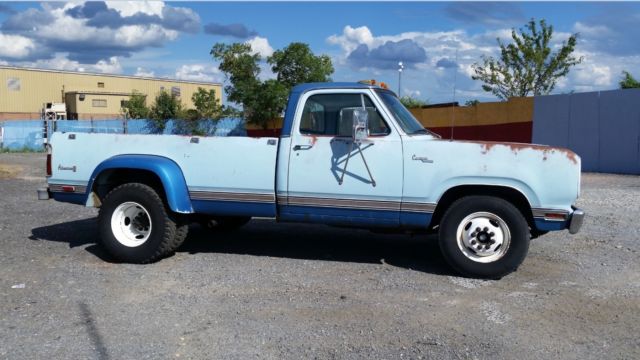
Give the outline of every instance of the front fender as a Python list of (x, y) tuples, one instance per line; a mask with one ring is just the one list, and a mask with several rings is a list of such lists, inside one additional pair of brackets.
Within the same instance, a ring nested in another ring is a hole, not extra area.
[(471, 185), (486, 186), (505, 187), (514, 189), (524, 195), (530, 206), (536, 206), (541, 202), (533, 189), (528, 185), (522, 181), (517, 179), (504, 177), (485, 177), (463, 176), (450, 178), (438, 185), (434, 192), (438, 203), (447, 190), (460, 186)]
[(178, 213), (192, 213), (194, 212), (190, 199), (187, 185), (182, 171), (178, 165), (172, 160), (165, 157), (150, 155), (142, 155), (131, 154), (127, 155), (120, 155), (114, 156), (104, 161), (97, 166), (92, 174), (86, 191), (90, 193), (95, 181), (105, 170), (120, 169), (133, 169), (150, 171), (157, 175), (161, 182), (164, 188), (167, 202), (171, 210)]

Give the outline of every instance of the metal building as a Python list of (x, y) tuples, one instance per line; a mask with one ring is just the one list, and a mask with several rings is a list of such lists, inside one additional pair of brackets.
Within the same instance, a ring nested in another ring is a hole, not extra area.
[(53, 70), (0, 66), (0, 120), (40, 119), (48, 104), (59, 103), (66, 104), (67, 119), (94, 119), (117, 118), (123, 116), (122, 107), (124, 103), (134, 91), (147, 95), (147, 106), (151, 105), (156, 95), (164, 90), (178, 97), (186, 108), (194, 108), (191, 97), (200, 87), (207, 90), (214, 89), (218, 99), (221, 100), (222, 85), (217, 83), (189, 81), (169, 79)]

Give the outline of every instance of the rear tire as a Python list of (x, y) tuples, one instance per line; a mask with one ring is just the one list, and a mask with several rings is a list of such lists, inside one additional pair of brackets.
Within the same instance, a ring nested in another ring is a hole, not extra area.
[(447, 262), (458, 272), (468, 277), (496, 279), (504, 276), (516, 270), (523, 261), (528, 251), (530, 234), (527, 222), (521, 213), (515, 206), (503, 199), (489, 196), (469, 196), (460, 199), (453, 203), (446, 212), (440, 224), (439, 237), (440, 248)]
[(171, 254), (179, 247), (186, 237), (188, 224), (177, 225), (177, 217), (168, 210), (163, 201), (153, 188), (141, 183), (128, 183), (117, 187), (107, 194), (100, 209), (98, 217), (98, 225), (101, 242), (106, 251), (119, 261), (130, 263), (149, 263)]

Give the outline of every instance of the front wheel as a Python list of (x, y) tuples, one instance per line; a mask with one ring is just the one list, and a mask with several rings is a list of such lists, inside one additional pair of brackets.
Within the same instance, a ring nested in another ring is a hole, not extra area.
[(149, 263), (171, 254), (177, 249), (186, 236), (188, 224), (179, 224), (175, 216), (166, 208), (164, 203), (154, 189), (144, 184), (136, 183), (128, 183), (117, 187), (107, 194), (100, 209), (98, 220), (99, 231), (102, 244), (107, 251), (118, 260), (130, 263)]
[(460, 199), (453, 203), (446, 212), (440, 225), (439, 236), (440, 247), (444, 257), (453, 268), (465, 276), (481, 278), (499, 278), (515, 271), (523, 261), (528, 251), (529, 241), (529, 233), (528, 224), (519, 210), (512, 204), (500, 198), (485, 196), (468, 196)]

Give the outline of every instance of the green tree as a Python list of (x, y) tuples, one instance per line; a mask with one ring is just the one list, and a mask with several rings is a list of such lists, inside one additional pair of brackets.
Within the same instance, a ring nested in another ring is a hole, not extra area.
[(143, 94), (136, 91), (134, 91), (129, 98), (124, 104), (122, 108), (123, 111), (129, 119), (145, 119), (148, 117), (149, 111), (148, 107), (146, 105), (146, 95)]
[(471, 79), (483, 81), (483, 90), (492, 93), (502, 100), (506, 100), (510, 97), (522, 97), (530, 95), (542, 95), (549, 94), (554, 88), (558, 80), (567, 75), (571, 67), (582, 62), (582, 57), (576, 58), (573, 54), (577, 41), (578, 34), (571, 35), (567, 40), (562, 42), (557, 51), (552, 52), (551, 43), (553, 32), (553, 27), (546, 24), (545, 20), (540, 20), (538, 26), (535, 20), (531, 19), (524, 29), (520, 29), (519, 35), (513, 28), (511, 35), (513, 42), (505, 45), (498, 37), (497, 41), (500, 48), (500, 58), (483, 57), (483, 64), (473, 63), (474, 74)]
[(182, 105), (182, 104), (178, 98), (164, 90), (162, 90), (157, 95), (154, 102), (151, 107), (149, 113), (149, 121), (148, 125), (152, 132), (157, 133), (163, 132), (166, 127), (166, 124), (168, 120), (180, 119), (185, 117), (185, 110)]
[(250, 122), (256, 124), (261, 125), (265, 130), (268, 126), (269, 122), (274, 122), (273, 124), (275, 127), (275, 122), (281, 115), (287, 101), (289, 90), (285, 85), (274, 79), (270, 79), (263, 82), (259, 85), (251, 98), (247, 100), (245, 113)]
[(253, 54), (250, 44), (235, 43), (233, 44), (216, 43), (213, 47), (210, 53), (214, 59), (220, 61), (219, 68), (228, 78), (230, 85), (225, 86), (228, 100), (246, 106), (245, 101), (253, 96), (260, 82), (258, 78), (260, 71), (258, 63), (261, 59), (258, 54)]
[(277, 80), (289, 88), (301, 83), (314, 82), (326, 82), (331, 81), (330, 77), (334, 70), (330, 57), (326, 55), (314, 55), (308, 44), (297, 42), (290, 44), (282, 50), (275, 51), (266, 61), (272, 66), (272, 71), (277, 74)]
[(623, 76), (623, 77), (619, 84), (621, 88), (621, 89), (640, 88), (640, 82), (633, 77), (629, 72), (625, 71), (622, 72)]
[(424, 106), (428, 105), (428, 102), (414, 97), (408, 96), (405, 95), (400, 98), (400, 102), (407, 108), (409, 109), (414, 108), (420, 108)]
[(328, 76), (334, 71), (329, 56), (315, 56), (306, 44), (298, 43), (293, 43), (287, 47), (274, 53), (267, 61), (276, 75), (277, 80), (269, 80), (263, 81), (259, 79), (260, 71), (259, 63), (262, 59), (258, 54), (254, 54), (249, 44), (228, 44), (216, 43), (210, 53), (214, 59), (220, 62), (219, 68), (227, 77), (230, 83), (225, 89), (228, 100), (242, 105), (244, 116), (247, 122), (261, 126), (266, 129), (271, 121), (275, 121), (280, 115), (284, 109), (289, 91), (294, 86), (302, 82), (321, 81), (326, 81), (330, 80)]
[(192, 101), (195, 107), (195, 114), (192, 113), (190, 117), (195, 117), (198, 119), (207, 119), (218, 120), (223, 114), (223, 107), (218, 99), (216, 98), (215, 89), (206, 90), (206, 89), (199, 87), (196, 92), (192, 96)]
[(480, 101), (476, 99), (472, 99), (474, 100), (469, 100), (465, 102), (465, 106), (476, 106), (480, 104)]

